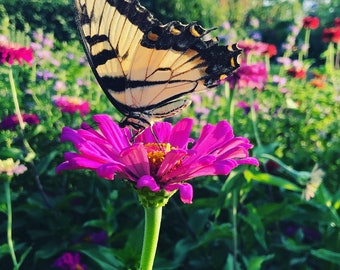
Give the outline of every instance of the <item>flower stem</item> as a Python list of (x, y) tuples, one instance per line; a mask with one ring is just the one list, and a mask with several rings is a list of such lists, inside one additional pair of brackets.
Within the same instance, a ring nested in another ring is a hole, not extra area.
[[(307, 58), (308, 58), (309, 46), (310, 41), (310, 37), (311, 29), (307, 28), (306, 31), (305, 36), (305, 40), (304, 42), (305, 46), (305, 50), (307, 50), (303, 52), (303, 55)], [(298, 59), (301, 61), (304, 59)]]
[(144, 207), (145, 215), (145, 220), (144, 235), (142, 253), (141, 259), (140, 270), (152, 270), (158, 243), (159, 233), (161, 224), (162, 212), (162, 206), (155, 207)]
[(14, 103), (15, 109), (15, 113), (18, 119), (18, 120), (21, 130), (24, 130), (25, 125), (24, 124), (22, 116), (19, 105), (16, 88), (15, 85), (13, 74), (13, 71), (11, 67), (9, 70), (9, 78), (12, 95)]
[(238, 241), (237, 222), (237, 214), (238, 196), (238, 189), (234, 189), (232, 193), (232, 225), (233, 245), (233, 270), (236, 270), (237, 268), (237, 263), (238, 245)]
[(251, 107), (251, 111), (250, 109), (252, 123), (255, 139), (258, 146), (262, 146), (261, 140), (258, 132), (257, 123), (257, 115), (255, 109), (255, 100), (253, 90), (250, 91)]
[(233, 125), (234, 111), (234, 104), (233, 100), (234, 90), (230, 88), (229, 84), (227, 83), (225, 83), (224, 86), (225, 94), (227, 101), (227, 121), (231, 124), (229, 125)]
[(12, 212), (11, 195), (10, 184), (10, 180), (6, 180), (5, 182), (4, 180), (4, 185), (6, 197), (7, 209), (7, 240), (10, 253), (14, 267), (13, 269), (15, 270), (19, 269), (19, 266), (16, 258), (13, 241), (12, 238)]

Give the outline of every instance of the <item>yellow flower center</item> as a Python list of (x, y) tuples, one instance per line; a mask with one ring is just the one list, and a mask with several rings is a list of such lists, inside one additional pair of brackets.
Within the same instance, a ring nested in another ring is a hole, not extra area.
[[(168, 143), (148, 143), (144, 145), (144, 146), (146, 150), (150, 165), (150, 173), (152, 176), (156, 176), (158, 171), (158, 170), (163, 162), (166, 154), (172, 150), (176, 149), (178, 148), (172, 146)], [(180, 161), (177, 162), (180, 163)]]

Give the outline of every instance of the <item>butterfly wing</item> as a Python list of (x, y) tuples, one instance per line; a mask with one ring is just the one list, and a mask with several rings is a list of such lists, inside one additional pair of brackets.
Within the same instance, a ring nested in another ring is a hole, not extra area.
[(154, 118), (163, 118), (175, 114), (190, 103), (186, 100), (177, 100), (190, 92), (197, 92), (216, 86), (219, 79), (229, 75), (240, 66), (238, 58), (240, 51), (235, 44), (231, 46), (219, 46), (216, 40), (203, 40), (211, 30), (206, 30), (196, 23), (185, 25), (175, 21), (163, 25), (145, 8), (136, 0), (75, 0), (77, 15), (77, 20), (89, 61), (99, 83), (114, 106), (127, 117), (123, 120), (123, 125), (147, 127)]

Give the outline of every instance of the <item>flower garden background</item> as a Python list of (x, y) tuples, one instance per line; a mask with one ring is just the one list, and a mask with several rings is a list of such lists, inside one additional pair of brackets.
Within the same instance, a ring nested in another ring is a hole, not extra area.
[[(211, 34), (219, 37), (221, 43), (229, 44), (238, 42), (243, 51), (241, 68), (234, 75), (221, 82), (217, 89), (191, 96), (193, 104), (181, 114), (165, 121), (175, 124), (185, 117), (193, 119), (192, 138), (198, 138), (204, 126), (227, 120), (236, 136), (247, 138), (253, 146), (249, 155), (259, 160), (259, 166), (240, 165), (227, 175), (203, 176), (190, 180), (194, 193), (191, 204), (183, 204), (183, 197), (176, 193), (164, 208), (158, 247), (154, 269), (305, 269), (339, 269), (340, 265), (340, 124), (340, 1), (322, 2), (292, 1), (288, 2), (220, 1), (219, 5), (211, 1), (176, 1), (142, 1), (163, 22), (176, 19), (186, 22), (197, 20), (206, 27), (220, 26)], [(109, 102), (96, 82), (86, 59), (73, 19), (72, 4), (67, 1), (23, 2), (2, 0), (0, 4), (0, 174), (0, 269), (138, 269), (143, 237), (144, 215), (136, 194), (126, 182), (118, 177), (113, 181), (106, 180), (87, 170), (56, 171), (57, 166), (64, 162), (63, 153), (75, 151), (73, 144), (60, 141), (63, 127), (78, 130), (84, 121), (90, 129), (97, 129), (97, 123), (91, 118), (97, 114), (109, 114), (117, 123), (122, 117)]]

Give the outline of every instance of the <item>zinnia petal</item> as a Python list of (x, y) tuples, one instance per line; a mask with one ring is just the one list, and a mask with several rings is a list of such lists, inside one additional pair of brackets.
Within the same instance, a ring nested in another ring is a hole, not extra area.
[(130, 146), (130, 140), (129, 142), (130, 137), (127, 137), (128, 131), (126, 128), (122, 129), (107, 115), (97, 115), (93, 116), (93, 118), (96, 123), (97, 123), (99, 128), (103, 134), (105, 138), (106, 138), (116, 151), (119, 151), (129, 146)]
[(189, 138), (193, 124), (193, 119), (187, 118), (185, 118), (181, 120), (173, 127), (169, 140), (169, 142), (172, 146), (180, 148), (184, 148), (188, 144)]
[(149, 175), (145, 175), (141, 177), (137, 180), (136, 188), (140, 189), (144, 187), (148, 187), (151, 191), (157, 192), (161, 189), (160, 188), (153, 177)]
[(190, 204), (192, 203), (193, 193), (193, 189), (191, 185), (187, 183), (181, 183), (177, 184), (173, 184), (165, 186), (164, 189), (168, 192), (170, 192), (179, 189), (180, 195), (180, 197), (183, 203)]
[(121, 154), (121, 159), (122, 163), (126, 166), (126, 171), (131, 175), (130, 179), (136, 181), (142, 176), (146, 175), (150, 175), (150, 167), (149, 162), (146, 151), (142, 144), (135, 144), (129, 148), (122, 151)]

